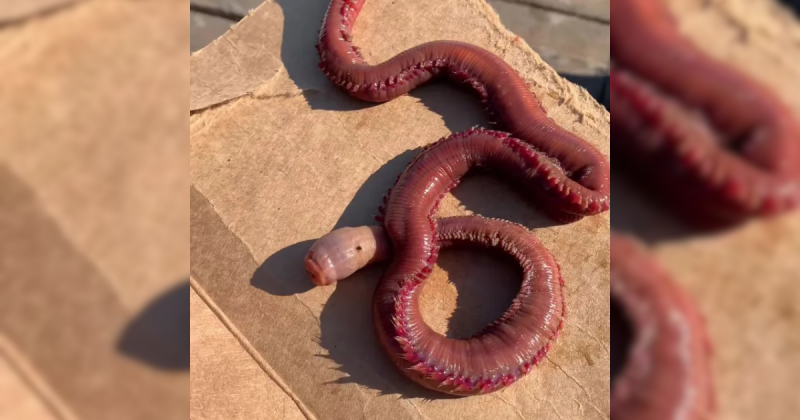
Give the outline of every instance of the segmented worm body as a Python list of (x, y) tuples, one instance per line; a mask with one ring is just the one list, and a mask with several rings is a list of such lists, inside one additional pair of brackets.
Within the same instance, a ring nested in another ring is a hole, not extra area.
[(615, 21), (611, 31), (612, 70), (611, 75), (611, 99), (614, 109), (612, 150), (628, 165), (664, 199), (677, 210), (695, 222), (712, 226), (728, 225), (756, 216), (772, 215), (794, 208), (800, 201), (800, 124), (788, 109), (768, 90), (727, 66), (712, 59), (680, 35), (672, 16), (658, 0), (613, 0), (611, 6)]
[[(332, 82), (343, 88), (353, 97), (372, 102), (384, 102), (402, 95), (438, 76), (445, 76), (458, 83), (471, 87), (480, 97), (492, 119), (497, 122), (502, 130), (531, 145), (543, 159), (549, 161), (552, 171), (542, 176), (564, 178), (559, 188), (568, 191), (571, 200), (575, 201), (575, 210), (558, 214), (550, 212), (552, 217), (565, 221), (573, 221), (585, 214), (594, 214), (607, 210), (610, 204), (609, 165), (607, 159), (590, 144), (554, 123), (517, 72), (500, 58), (481, 48), (460, 42), (446, 41), (429, 42), (410, 49), (378, 65), (368, 65), (362, 58), (359, 49), (352, 44), (352, 26), (365, 1), (349, 0), (332, 0), (322, 25), (317, 46), (320, 57), (319, 66)], [(547, 211), (551, 200), (562, 200), (554, 196), (544, 197), (536, 203)]]
[(710, 346), (701, 318), (688, 296), (681, 291), (640, 244), (628, 236), (612, 233), (611, 244), (612, 341), (612, 380), (611, 413), (615, 420), (662, 420), (672, 419), (699, 420), (709, 418), (714, 409), (714, 400), (709, 360)]
[[(471, 168), (482, 167), (508, 179), (522, 191), (534, 192), (542, 187), (535, 168), (542, 163), (530, 146), (501, 132), (476, 130), (472, 132), (455, 134), (434, 144), (410, 163), (387, 197), (384, 227), (346, 228), (334, 231), (317, 241), (306, 258), (306, 267), (316, 285), (328, 285), (349, 275), (362, 265), (392, 257), (391, 263), (378, 285), (373, 302), (374, 321), (379, 341), (397, 366), (411, 379), (426, 387), (448, 393), (462, 395), (491, 392), (514, 383), (524, 375), (546, 355), (563, 326), (565, 313), (564, 286), (558, 266), (550, 254), (526, 228), (509, 222), (474, 216), (435, 219), (434, 215), (441, 199)], [(499, 319), (475, 336), (465, 340), (449, 339), (433, 331), (421, 318), (418, 300), (423, 284), (429, 275), (442, 247), (465, 245), (494, 248), (512, 255), (523, 269), (522, 285), (510, 308)]]
[[(366, 264), (392, 258), (373, 296), (374, 327), (382, 347), (406, 376), (427, 388), (460, 396), (492, 392), (515, 383), (545, 356), (563, 327), (565, 318), (564, 283), (554, 258), (526, 228), (506, 221), (473, 216), (438, 219), (434, 217), (441, 200), (471, 169), (482, 168), (503, 178), (553, 218), (565, 223), (609, 209), (609, 162), (592, 146), (553, 123), (517, 73), (499, 58), (475, 46), (456, 42), (433, 42), (410, 49), (384, 63), (372, 66), (364, 62), (357, 48), (351, 44), (351, 27), (364, 1), (333, 0), (329, 7), (319, 37), (320, 67), (330, 79), (353, 96), (368, 101), (389, 101), (442, 74), (473, 87), (498, 121), (512, 134), (476, 128), (444, 138), (426, 148), (410, 162), (380, 206), (382, 226), (339, 229), (328, 234), (313, 245), (305, 260), (306, 268), (316, 285), (328, 285), (345, 278)], [(418, 299), (425, 281), (431, 273), (442, 246), (478, 246), (500, 250), (513, 256), (523, 269), (522, 287), (507, 312), (475, 336), (464, 340), (449, 339), (433, 331), (421, 318)]]

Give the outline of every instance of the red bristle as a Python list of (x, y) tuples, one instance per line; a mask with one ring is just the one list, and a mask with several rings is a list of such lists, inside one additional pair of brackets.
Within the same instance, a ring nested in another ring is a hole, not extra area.
[(523, 366), (523, 371), (526, 375), (531, 370), (532, 364), (528, 362), (526, 362)]
[(514, 376), (515, 375), (508, 374), (504, 376), (503, 376), (501, 380), (504, 387), (510, 386), (512, 384), (517, 380)]
[(446, 378), (442, 380), (441, 384), (438, 386), (449, 386), (453, 385), (456, 377), (452, 374), (449, 374)]
[(448, 378), (449, 374), (445, 373), (446, 372), (439, 370), (435, 370), (431, 375), (431, 379), (432, 379), (438, 382), (443, 382)]

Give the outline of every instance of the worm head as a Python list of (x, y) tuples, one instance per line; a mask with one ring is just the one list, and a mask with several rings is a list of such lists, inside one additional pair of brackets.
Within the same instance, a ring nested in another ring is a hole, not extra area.
[(335, 230), (320, 238), (311, 248), (305, 258), (305, 267), (310, 276), (313, 283), (319, 286), (326, 286), (348, 277), (368, 264), (388, 258), (388, 239), (380, 226), (362, 226), (360, 227), (346, 227)]

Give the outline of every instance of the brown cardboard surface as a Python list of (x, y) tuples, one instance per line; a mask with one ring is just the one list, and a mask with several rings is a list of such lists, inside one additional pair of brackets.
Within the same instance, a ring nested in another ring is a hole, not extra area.
[(25, 19), (40, 15), (51, 13), (56, 11), (77, 1), (78, 0), (5, 0), (0, 8), (0, 25), (5, 24), (19, 22)]
[(0, 250), (3, 257), (1, 279), (4, 293), (0, 294), (0, 335), (35, 367), (38, 374), (71, 409), (81, 419), (115, 418), (122, 419), (175, 418), (186, 410), (176, 402), (185, 398), (186, 375), (171, 371), (164, 372), (147, 367), (127, 355), (128, 349), (119, 348), (125, 342), (133, 342), (145, 347), (155, 347), (160, 345), (147, 330), (130, 329), (132, 315), (117, 297), (108, 282), (72, 244), (59, 228), (44, 212), (33, 191), (3, 165), (0, 169)]
[[(192, 318), (191, 331), (191, 363), (192, 381), (190, 405), (191, 419), (212, 419), (243, 420), (260, 418), (294, 420), (306, 419), (292, 400), (262, 369), (259, 365), (196, 292), (192, 289), (190, 300)], [(247, 403), (231, 403), (244, 401)]]
[(184, 50), (189, 38), (186, 1), (145, 1), (84, 1), (52, 16), (0, 32), (0, 127), (4, 127), (0, 143), (0, 158), (41, 197), (42, 204), (64, 232), (110, 281), (112, 287), (128, 309), (139, 310), (173, 283), (186, 279), (188, 224), (186, 220), (188, 197), (175, 194), (188, 184), (187, 144), (179, 139), (186, 136), (185, 101), (176, 101), (187, 91), (188, 75)]
[[(314, 240), (336, 227), (369, 224), (385, 191), (419, 148), (447, 134), (487, 123), (476, 99), (447, 85), (431, 85), (388, 103), (371, 106), (351, 99), (330, 84), (316, 66), (315, 37), (328, 2), (321, 0), (276, 1), (263, 4), (223, 37), (192, 56), (191, 117), (191, 248), (193, 285), (262, 368), (308, 418), (333, 419), (371, 418), (484, 419), (511, 418), (609, 418), (609, 370), (608, 213), (566, 226), (554, 226), (500, 182), (482, 177), (468, 180), (443, 201), (440, 216), (473, 212), (527, 224), (560, 261), (567, 284), (569, 313), (567, 329), (547, 360), (524, 380), (501, 393), (467, 398), (444, 398), (410, 383), (393, 367), (378, 346), (372, 328), (370, 299), (383, 267), (371, 267), (331, 288), (313, 288), (303, 269), (302, 258)], [(517, 37), (504, 29), (490, 7), (481, 1), (429, 3), (370, 0), (356, 24), (355, 37), (368, 61), (378, 62), (414, 45), (435, 39), (454, 39), (473, 43), (497, 53), (525, 76), (554, 120), (609, 153), (609, 115), (587, 92), (562, 79)], [(471, 334), (501, 313), (519, 286), (517, 273), (503, 261), (466, 251), (444, 252), (421, 298), (425, 320), (440, 332), (458, 336)], [(221, 381), (236, 380), (227, 361), (218, 361), (223, 366), (198, 366), (204, 376), (219, 374)], [(258, 403), (231, 395), (219, 412)], [(192, 398), (203, 399), (206, 385), (192, 377)]]
[[(234, 25), (235, 31), (230, 31), (202, 50), (193, 53), (190, 63), (191, 80), (190, 87), (190, 111), (200, 109), (247, 94), (275, 77), (281, 65), (280, 52), (282, 36), (281, 6), (275, 2), (267, 2), (251, 12), (246, 25), (242, 23)], [(284, 31), (298, 31), (301, 29), (288, 27)], [(302, 13), (302, 9), (296, 9), (295, 13)]]
[(13, 345), (7, 338), (0, 336), (0, 419), (50, 420), (67, 419), (72, 420), (76, 418), (62, 402), (47, 388), (36, 371), (19, 351)]
[[(720, 419), (782, 419), (794, 417), (800, 408), (800, 402), (796, 397), (797, 382), (800, 376), (800, 314), (797, 304), (800, 299), (800, 213), (795, 212), (773, 220), (753, 222), (730, 231), (708, 236), (700, 236), (680, 227), (676, 221), (646, 202), (614, 173), (613, 189), (615, 193), (617, 209), (611, 224), (616, 228), (618, 220), (654, 243), (654, 251), (663, 264), (695, 299), (705, 317), (714, 348), (713, 361)], [(745, 72), (773, 89), (800, 117), (800, 42), (800, 26), (793, 16), (771, 1), (734, 0), (710, 2), (690, 0), (677, 0), (670, 3), (679, 20), (682, 31), (708, 53)]]
[[(9, 366), (0, 373), (19, 394), (38, 398), (46, 415), (21, 398), (2, 401), (11, 416), (44, 415), (70, 419), (185, 419), (188, 377), (188, 309), (187, 188), (188, 180), (186, 105), (188, 78), (185, 47), (188, 42), (187, 2), (151, 0), (87, 0), (0, 27), (0, 206), (0, 357)], [(175, 298), (180, 289), (183, 303)]]

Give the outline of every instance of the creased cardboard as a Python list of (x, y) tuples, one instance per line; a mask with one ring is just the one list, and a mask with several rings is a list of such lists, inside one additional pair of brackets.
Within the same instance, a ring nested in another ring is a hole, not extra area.
[(35, 369), (34, 375), (50, 386), (58, 397), (79, 419), (116, 418), (122, 419), (177, 418), (182, 410), (176, 399), (185, 398), (185, 376), (171, 371), (163, 372), (144, 366), (136, 359), (126, 356), (128, 349), (120, 348), (122, 342), (134, 343), (145, 348), (158, 347), (161, 343), (144, 330), (131, 330), (127, 327), (133, 317), (116, 296), (108, 282), (89, 260), (79, 253), (55, 223), (43, 212), (41, 203), (21, 180), (2, 167), (0, 171), (0, 225), (3, 292), (0, 296), (0, 339), (25, 357)]
[[(211, 419), (244, 420), (258, 418), (301, 420), (306, 418), (293, 401), (270, 377), (225, 326), (204, 300), (192, 289), (190, 300), (192, 316), (191, 335), (191, 348), (192, 394), (190, 405), (191, 418)], [(232, 400), (240, 402), (231, 404)]]
[(235, 25), (236, 31), (230, 31), (203, 49), (193, 54), (191, 60), (190, 111), (200, 109), (247, 94), (274, 77), (281, 66), (281, 56), (276, 52), (280, 50), (281, 35), (280, 6), (274, 2), (266, 2), (259, 8), (251, 12), (246, 25)]
[[(445, 398), (407, 381), (388, 360), (375, 341), (371, 318), (371, 297), (383, 266), (370, 267), (332, 288), (312, 288), (301, 261), (315, 239), (337, 227), (370, 224), (382, 196), (420, 147), (450, 133), (489, 123), (475, 98), (448, 85), (430, 85), (386, 104), (370, 105), (351, 99), (332, 85), (316, 67), (315, 38), (328, 2), (321, 0), (268, 1), (216, 42), (192, 56), (191, 170), (191, 249), (193, 286), (223, 318), (235, 337), (262, 360), (266, 371), (309, 419), (387, 418), (391, 419), (609, 418), (609, 214), (600, 215), (566, 226), (555, 226), (501, 182), (485, 176), (467, 180), (442, 202), (440, 217), (473, 212), (527, 224), (552, 252), (562, 268), (567, 283), (569, 315), (565, 333), (546, 360), (524, 380), (504, 392), (469, 398)], [(517, 37), (504, 29), (489, 6), (478, 0), (439, 3), (369, 0), (356, 24), (355, 39), (368, 61), (377, 63), (422, 42), (440, 39), (464, 40), (495, 52), (522, 73), (555, 121), (609, 153), (609, 114), (587, 92), (562, 79)], [(518, 273), (506, 262), (468, 251), (446, 251), (421, 296), (426, 321), (439, 332), (458, 336), (469, 335), (502, 313), (519, 285)], [(203, 383), (192, 382), (192, 399), (208, 401)], [(229, 397), (230, 406), (254, 404), (248, 398)]]
[(0, 27), (0, 291), (0, 357), (8, 366), (8, 387), (39, 400), (44, 411), (25, 411), (25, 398), (5, 400), (1, 416), (50, 416), (61, 419), (110, 419), (131, 420), (187, 418), (188, 376), (188, 194), (187, 126), (185, 113), (189, 79), (185, 48), (189, 41), (187, 1), (137, 0), (83, 0)]

